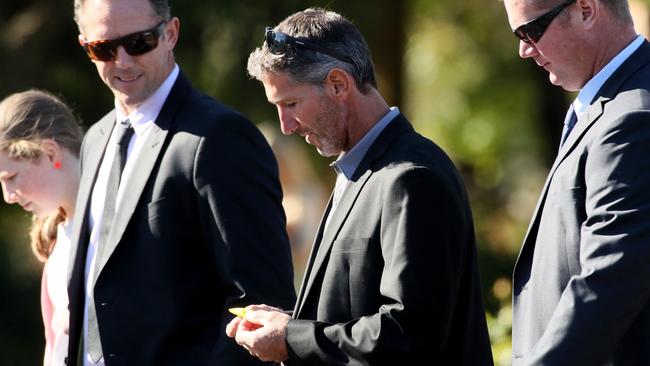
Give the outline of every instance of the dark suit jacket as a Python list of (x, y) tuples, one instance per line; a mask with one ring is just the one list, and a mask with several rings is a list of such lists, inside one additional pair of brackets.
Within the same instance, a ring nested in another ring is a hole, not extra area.
[[(107, 365), (246, 365), (259, 363), (225, 334), (225, 326), (232, 317), (226, 308), (266, 302), (281, 307), (293, 306), (295, 299), (290, 249), (285, 229), (285, 217), (281, 204), (282, 195), (275, 158), (266, 141), (256, 127), (242, 116), (192, 89), (188, 81), (180, 74), (157, 119), (142, 151), (137, 158), (133, 175), (120, 184), (129, 186), (118, 208), (108, 240), (100, 245), (95, 276), (94, 297), (104, 357)], [(69, 289), (70, 303), (70, 330), (69, 365), (75, 365), (83, 327), (84, 301), (84, 269), (89, 233), (88, 221), (90, 197), (103, 154), (115, 121), (115, 113), (111, 112), (88, 131), (82, 149), (82, 173), (75, 220)]]
[(440, 148), (415, 132), (407, 120), (401, 114), (387, 126), (370, 148), (343, 194), (326, 231), (322, 223), (313, 248), (292, 320), (288, 323), (287, 338), (290, 365), (493, 365), (479, 281), (472, 217), (463, 184), (451, 162)]
[(532, 220), (514, 271), (513, 360), (515, 365), (650, 365), (650, 44), (645, 43), (610, 77), (576, 125), (561, 149), (547, 180)]

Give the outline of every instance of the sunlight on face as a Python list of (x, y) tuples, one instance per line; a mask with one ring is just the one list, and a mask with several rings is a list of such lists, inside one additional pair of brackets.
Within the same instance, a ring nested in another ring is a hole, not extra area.
[(314, 146), (322, 156), (334, 156), (339, 154), (344, 150), (346, 138), (345, 131), (342, 127), (342, 118), (335, 105), (322, 91), (319, 87), (313, 85), (296, 83), (288, 74), (276, 74), (268, 73), (261, 78), (264, 86), (268, 101), (277, 107), (282, 132), (286, 135), (297, 134), (305, 138), (306, 142)]
[(6, 153), (0, 151), (0, 183), (2, 188), (4, 201), (10, 204), (18, 204), (25, 210), (39, 217), (47, 216), (57, 211), (60, 206), (61, 198), (60, 190), (58, 189), (57, 170), (45, 162), (43, 157), (33, 160), (18, 160), (9, 158)]
[[(125, 52), (123, 47), (118, 47), (116, 60), (110, 61), (93, 61), (103, 82), (109, 87), (127, 115), (153, 94), (162, 84), (174, 67), (173, 51), (174, 45), (167, 33), (169, 31), (177, 32), (177, 18), (167, 22), (165, 34), (161, 35), (157, 47), (144, 55), (132, 56)], [(163, 20), (160, 16), (156, 14), (148, 0), (101, 0), (86, 2), (81, 12), (80, 20), (84, 34), (80, 35), (85, 41), (110, 40), (154, 27)]]

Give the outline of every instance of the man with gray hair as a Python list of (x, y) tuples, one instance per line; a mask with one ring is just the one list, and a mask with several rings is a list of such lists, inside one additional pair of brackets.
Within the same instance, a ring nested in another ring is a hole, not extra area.
[(171, 16), (167, 0), (76, 0), (75, 17), (80, 31), (79, 42), (96, 68), (101, 79), (113, 93), (115, 109), (90, 128), (84, 140), (81, 155), (82, 172), (73, 231), (71, 268), (69, 286), (70, 310), (70, 341), (67, 365), (258, 365), (262, 363), (237, 345), (222, 332), (230, 318), (227, 308), (255, 302), (265, 302), (281, 307), (292, 306), (295, 300), (292, 265), (277, 165), (271, 149), (258, 129), (246, 118), (193, 88), (176, 63), (173, 51), (179, 36), (180, 20)]
[(530, 225), (514, 270), (513, 303), (513, 365), (650, 365), (650, 45), (643, 37), (636, 34), (626, 0), (504, 0), (510, 25), (519, 40), (519, 56), (530, 58), (549, 73), (550, 82), (567, 90), (579, 92), (568, 111), (557, 157), (552, 167)]
[(319, 228), (292, 317), (275, 308), (263, 305), (251, 305), (228, 325), (226, 332), (251, 353), (263, 360), (298, 365), (414, 365), (422, 363), (448, 365), (492, 365), (492, 359), (479, 280), (472, 217), (463, 183), (452, 163), (439, 147), (417, 133), (397, 107), (389, 107), (378, 91), (369, 50), (361, 34), (351, 22), (336, 13), (319, 9), (308, 9), (290, 16), (273, 29), (266, 28), (264, 44), (249, 55), (248, 72), (263, 84), (269, 102), (277, 107), (283, 134), (300, 134), (324, 156), (339, 156), (332, 164), (337, 176), (335, 187)]

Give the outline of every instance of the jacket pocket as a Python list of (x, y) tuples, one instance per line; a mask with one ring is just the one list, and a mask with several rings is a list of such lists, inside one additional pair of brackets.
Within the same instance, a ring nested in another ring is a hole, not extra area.
[(364, 252), (368, 250), (369, 244), (372, 238), (357, 238), (355, 239), (341, 239), (334, 241), (331, 251), (332, 254), (337, 253)]

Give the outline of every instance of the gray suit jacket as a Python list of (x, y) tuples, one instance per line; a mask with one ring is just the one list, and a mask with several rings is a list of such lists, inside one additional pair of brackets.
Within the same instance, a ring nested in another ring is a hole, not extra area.
[[(119, 206), (107, 241), (99, 246), (94, 279), (94, 297), (101, 340), (106, 365), (255, 365), (261, 363), (224, 334), (225, 325), (232, 319), (226, 308), (266, 302), (285, 308), (294, 304), (293, 274), (276, 161), (267, 143), (257, 128), (245, 118), (192, 88), (184, 76), (180, 73), (135, 163), (134, 173), (122, 182), (127, 188)], [(82, 149), (82, 172), (75, 218), (69, 288), (70, 306), (70, 340), (68, 364), (75, 365), (82, 336), (84, 309), (84, 272), (89, 232), (88, 224), (90, 199), (98, 170), (115, 121), (115, 113), (111, 112), (88, 131)]]
[(513, 323), (513, 365), (650, 365), (650, 44), (645, 43), (609, 78), (578, 122), (560, 151), (546, 182), (514, 270)]
[(321, 225), (307, 268), (294, 313), (295, 320), (289, 322), (287, 336), (290, 365), (492, 365), (492, 359), (479, 280), (472, 217), (463, 184), (453, 165), (441, 149), (415, 132), (408, 121), (401, 114), (387, 126), (370, 148), (345, 190), (326, 230)]

